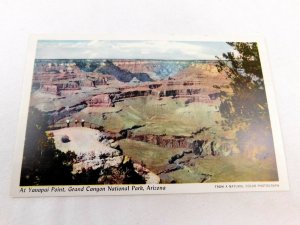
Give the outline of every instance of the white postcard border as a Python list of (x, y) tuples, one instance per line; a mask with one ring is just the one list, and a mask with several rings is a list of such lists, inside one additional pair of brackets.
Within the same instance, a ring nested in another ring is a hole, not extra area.
[[(104, 34), (88, 35), (67, 34), (63, 35), (32, 35), (29, 40), (28, 47), (28, 53), (26, 63), (25, 75), (23, 81), (22, 99), (19, 117), (19, 123), (16, 143), (12, 165), (12, 178), (10, 195), (14, 197), (30, 197), (53, 196), (76, 196), (99, 195), (124, 195), (147, 194), (164, 194), (187, 193), (224, 192), (264, 191), (285, 191), (289, 190), (288, 178), (287, 173), (280, 124), (276, 104), (275, 95), (272, 83), (270, 67), (267, 56), (267, 51), (264, 39), (257, 35), (245, 37), (229, 36), (191, 36), (167, 35), (151, 35), (135, 36), (113, 35)], [(270, 117), (271, 121), (277, 168), (279, 181), (271, 182), (237, 182), (215, 183), (191, 183), (181, 184), (131, 185), (78, 185), (74, 186), (68, 185), (60, 186), (19, 186), (24, 145), (27, 120), (34, 64), (37, 42), (39, 40), (155, 40), (160, 41), (164, 40), (175, 41), (226, 41), (257, 42), (258, 46), (263, 73)], [(120, 190), (112, 191), (107, 189), (117, 189), (128, 186), (128, 190)], [(161, 189), (165, 188), (165, 190), (147, 190), (148, 186), (152, 187), (155, 189)], [(97, 188), (104, 188), (105, 191), (97, 191)], [(93, 187), (92, 191), (87, 190), (88, 187)], [(70, 190), (77, 187), (78, 191)], [(36, 189), (36, 193), (31, 191)]]

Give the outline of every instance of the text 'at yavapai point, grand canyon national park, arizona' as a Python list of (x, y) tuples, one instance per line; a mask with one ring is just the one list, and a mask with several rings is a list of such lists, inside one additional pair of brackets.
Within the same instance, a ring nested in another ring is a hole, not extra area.
[(126, 184), (157, 184), (268, 181), (278, 181), (276, 161), (264, 81), (257, 44), (253, 42), (187, 42), (171, 41), (161, 43), (157, 41), (38, 41), (33, 73), (20, 181), (20, 186), (41, 185)]

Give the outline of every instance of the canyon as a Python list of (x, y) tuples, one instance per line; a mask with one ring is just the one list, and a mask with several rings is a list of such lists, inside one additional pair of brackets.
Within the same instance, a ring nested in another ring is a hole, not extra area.
[[(235, 130), (224, 130), (222, 126), (223, 119), (219, 111), (222, 94), (231, 95), (232, 91), (229, 80), (224, 72), (219, 72), (217, 68), (217, 61), (202, 60), (130, 60), (124, 59), (64, 60), (54, 59), (44, 60), (38, 59), (35, 64), (30, 106), (38, 109), (47, 116), (48, 132), (53, 134), (56, 148), (64, 152), (70, 150), (78, 154), (73, 164), (73, 173), (78, 175), (87, 170), (97, 171), (109, 168), (116, 174), (126, 161), (131, 161), (135, 172), (148, 183), (166, 183), (213, 182), (223, 178), (218, 175), (224, 165), (230, 167), (236, 163), (228, 159), (222, 160), (227, 157), (235, 157), (241, 153), (236, 140)], [(66, 135), (70, 138), (70, 142), (61, 142), (62, 135)], [(109, 182), (103, 177), (99, 176), (99, 183)], [(266, 171), (264, 179), (270, 179)], [(229, 170), (234, 173), (234, 169)]]

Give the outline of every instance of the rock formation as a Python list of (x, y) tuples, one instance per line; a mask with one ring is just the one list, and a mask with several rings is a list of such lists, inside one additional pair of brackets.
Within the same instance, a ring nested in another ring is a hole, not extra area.
[(122, 69), (114, 64), (112, 61), (106, 60), (100, 67), (95, 70), (95, 72), (100, 72), (104, 74), (107, 74), (112, 75), (118, 80), (124, 82), (129, 82), (134, 78), (136, 78), (138, 80), (143, 82), (148, 81), (153, 81), (147, 73), (133, 73), (127, 70)]
[(184, 137), (168, 136), (164, 135), (144, 134), (135, 134), (129, 133), (127, 137), (128, 138), (136, 141), (140, 141), (145, 142), (167, 148), (189, 148), (191, 144), (189, 140), (189, 137)]
[[(139, 182), (152, 183), (159, 183), (159, 177), (143, 166), (137, 163), (133, 163), (129, 157), (124, 155), (118, 143), (106, 133), (93, 129), (82, 127), (73, 127), (71, 128), (67, 128), (51, 131), (57, 149), (66, 152), (70, 150), (75, 152), (76, 156), (72, 163), (73, 166), (72, 173), (77, 180), (88, 179), (88, 182), (95, 182), (96, 179), (98, 183), (106, 183), (110, 184), (115, 182), (119, 183), (134, 182), (141, 183)], [(93, 177), (92, 181), (89, 177)]]
[(97, 95), (91, 98), (88, 102), (89, 107), (109, 107), (113, 105), (112, 100), (110, 96), (111, 95), (105, 94), (99, 94), (101, 95)]

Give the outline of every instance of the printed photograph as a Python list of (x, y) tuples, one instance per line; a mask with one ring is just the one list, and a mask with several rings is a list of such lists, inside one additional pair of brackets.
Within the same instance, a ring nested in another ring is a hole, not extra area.
[(20, 181), (20, 186), (49, 185), (134, 184), (167, 184), (278, 181), (278, 176), (272, 132), (264, 80), (257, 42), (170, 41), (96, 40), (39, 40), (36, 47), (28, 116), (26, 123), (26, 130)]

